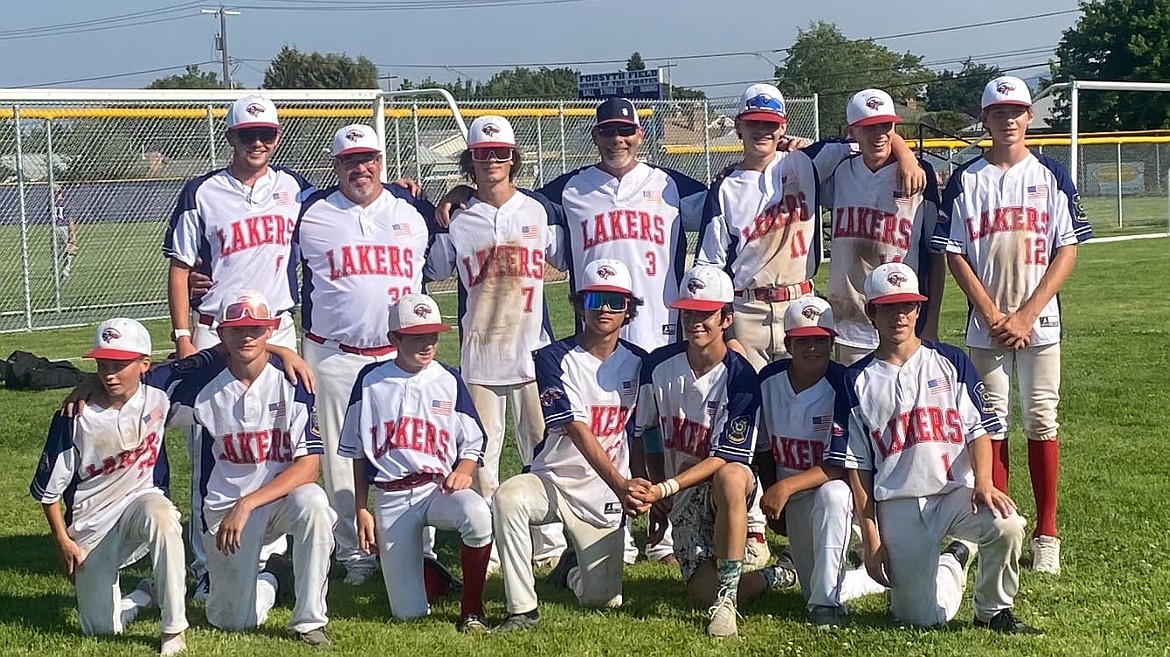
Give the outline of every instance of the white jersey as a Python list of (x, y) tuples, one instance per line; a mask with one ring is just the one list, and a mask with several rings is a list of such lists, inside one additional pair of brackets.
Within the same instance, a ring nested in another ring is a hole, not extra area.
[(213, 347), (172, 365), (174, 373), (166, 383), (172, 402), (172, 426), (195, 425), (202, 433), (202, 470), (198, 475), (203, 496), (204, 530), (207, 514), (220, 515), (229, 511), (236, 501), (267, 484), (302, 456), (323, 454), (323, 444), (311, 421), (314, 398), (300, 383), (293, 385), (287, 381), (279, 358), (271, 355), (261, 374), (246, 388), (227, 368), (227, 355)]
[(711, 265), (724, 269), (732, 279), (736, 291), (798, 284), (814, 277), (821, 259), (818, 168), (830, 168), (851, 152), (848, 143), (820, 142), (801, 151), (778, 152), (763, 172), (734, 169), (716, 179), (706, 199), (694, 263)]
[(750, 465), (755, 451), (757, 422), (760, 404), (759, 380), (752, 365), (738, 353), (728, 350), (722, 362), (700, 377), (696, 377), (687, 358), (687, 341), (658, 348), (648, 356), (641, 375), (642, 388), (637, 411), (639, 433), (655, 426), (660, 428), (664, 447), (665, 477), (674, 477), (710, 456)]
[(538, 191), (563, 210), (567, 232), (570, 281), (573, 288), (587, 263), (604, 258), (625, 262), (631, 274), (634, 294), (645, 302), (635, 319), (622, 329), (622, 337), (647, 351), (680, 340), (677, 311), (670, 308), (686, 268), (686, 239), (684, 227), (697, 226), (706, 193), (703, 184), (675, 171), (640, 163), (619, 180), (596, 166), (586, 167), (561, 176)]
[(388, 346), (388, 308), (406, 294), (423, 293), (423, 268), (433, 225), (433, 207), (395, 185), (387, 184), (377, 199), (366, 208), (352, 202), (336, 187), (319, 191), (306, 201), (294, 238), (302, 263), (302, 326), (305, 332), (357, 348), (375, 348)]
[[(897, 162), (890, 162), (875, 172), (867, 167), (860, 154), (854, 154), (833, 169), (822, 187), (822, 203), (831, 216), (832, 253), (834, 264), (829, 271), (828, 299), (833, 309), (836, 322), (837, 342), (851, 347), (872, 350), (878, 346), (878, 335), (865, 314), (864, 280), (875, 267), (888, 262), (904, 262), (917, 273), (922, 295), (928, 296), (930, 280), (930, 243), (938, 218), (939, 198), (933, 169), (925, 162), (920, 162), (926, 176), (927, 184), (923, 193), (904, 198), (897, 191)], [(927, 315), (923, 311), (919, 319), (924, 325)]]
[(357, 377), (342, 426), (337, 454), (345, 458), (366, 460), (367, 483), (392, 483), (414, 476), (446, 477), (453, 471), (458, 461), (466, 459), (482, 465), (485, 434), (467, 389), (457, 371), (434, 361), (418, 373), (405, 372), (393, 360), (366, 365)]
[(455, 272), (458, 276), (458, 308), (461, 348), (460, 368), (465, 382), (481, 385), (513, 385), (534, 381), (535, 375), (531, 352), (552, 342), (552, 336), (544, 297), (544, 276), (546, 263), (564, 271), (566, 267), (558, 210), (540, 194), (519, 190), (499, 208), (472, 197), (465, 210), (456, 210), (449, 232), (438, 232), (431, 247), (424, 272), (429, 280), (445, 280)]
[[(935, 250), (964, 255), (999, 310), (1006, 313), (1016, 311), (1035, 291), (1057, 249), (1091, 239), (1092, 232), (1073, 182), (1063, 166), (1045, 155), (1030, 155), (1004, 172), (981, 157), (968, 162), (953, 173), (944, 193), (932, 246)], [(1041, 346), (1060, 342), (1061, 323), (1058, 297), (1054, 296), (1039, 315), (1033, 328), (1029, 346)], [(966, 341), (970, 347), (989, 348), (993, 346), (985, 320), (972, 310), (969, 314)]]
[(581, 519), (597, 527), (617, 527), (624, 517), (621, 501), (592, 468), (566, 432), (565, 427), (574, 422), (584, 423), (599, 441), (615, 468), (624, 476), (629, 476), (629, 440), (633, 438), (635, 423), (634, 410), (638, 396), (641, 370), (646, 353), (636, 346), (621, 339), (613, 353), (602, 362), (578, 345), (576, 337), (570, 337), (551, 344), (535, 352), (536, 379), (546, 426), (543, 440), (535, 447), (532, 463), (526, 470), (546, 477), (561, 491), (569, 505)]
[(830, 362), (826, 375), (813, 385), (798, 393), (794, 391), (789, 377), (792, 360), (787, 358), (767, 365), (760, 373), (762, 408), (760, 429), (761, 438), (757, 443), (757, 450), (772, 453), (778, 479), (795, 475), (824, 463), (844, 458), (847, 450), (847, 435), (852, 399), (845, 376), (846, 368), (838, 363)]
[(998, 433), (1002, 428), (986, 397), (986, 392), (968, 356), (958, 348), (940, 343), (924, 342), (902, 367), (877, 359), (871, 354), (849, 368), (846, 375), (850, 381), (854, 400), (848, 431), (848, 449), (844, 457), (825, 458), (833, 465), (874, 472), (874, 496), (877, 501), (906, 498), (918, 498), (948, 493), (959, 487), (973, 487), (974, 480), (966, 444), (985, 435)]
[[(163, 439), (170, 404), (164, 391), (144, 382), (120, 409), (107, 408), (90, 402), (78, 416), (69, 419), (58, 412), (53, 418), (46, 443), (30, 488), (32, 497), (43, 504), (52, 504), (64, 499), (66, 508), (64, 517), (70, 538), (87, 553), (113, 528), (132, 501), (147, 493), (166, 492), (169, 486), (169, 467)], [(135, 561), (143, 555), (144, 550), (126, 562)]]
[(252, 187), (248, 187), (222, 168), (188, 182), (182, 190), (164, 237), (163, 255), (211, 277), (211, 288), (202, 298), (192, 301), (192, 309), (206, 316), (217, 317), (225, 301), (231, 301), (240, 290), (251, 289), (262, 291), (274, 312), (289, 312), (297, 303), (295, 255), (291, 252), (291, 244), (302, 202), (313, 192), (312, 186), (296, 172), (279, 167), (271, 167)]

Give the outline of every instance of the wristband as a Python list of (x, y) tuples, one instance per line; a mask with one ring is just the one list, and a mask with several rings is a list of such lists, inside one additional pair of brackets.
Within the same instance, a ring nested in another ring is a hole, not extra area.
[(189, 338), (193, 336), (189, 329), (174, 329), (172, 332), (172, 341), (177, 341), (181, 338), (185, 337)]
[(662, 499), (667, 498), (679, 492), (680, 488), (679, 484), (676, 479), (672, 478), (655, 485), (658, 490)]

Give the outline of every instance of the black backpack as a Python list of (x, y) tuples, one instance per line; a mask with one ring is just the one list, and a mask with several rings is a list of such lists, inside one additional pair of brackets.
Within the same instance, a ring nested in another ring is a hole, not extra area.
[(4, 362), (4, 377), (7, 388), (11, 390), (41, 390), (74, 387), (83, 381), (86, 375), (70, 362), (66, 361), (51, 362), (47, 359), (27, 352), (17, 350), (11, 353)]

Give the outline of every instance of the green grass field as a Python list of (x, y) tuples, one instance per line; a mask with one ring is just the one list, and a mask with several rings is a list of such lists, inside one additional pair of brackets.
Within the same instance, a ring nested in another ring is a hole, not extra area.
[[(606, 612), (580, 611), (568, 594), (538, 585), (543, 619), (540, 629), (524, 635), (465, 637), (455, 632), (457, 602), (439, 604), (429, 619), (407, 624), (391, 620), (380, 577), (355, 590), (343, 584), (335, 571), (329, 597), (334, 653), (403, 655), (446, 654), (497, 656), (534, 655), (813, 655), (836, 654), (907, 656), (932, 655), (1170, 655), (1170, 608), (1165, 589), (1170, 577), (1167, 534), (1170, 516), (1162, 499), (1170, 469), (1155, 447), (1170, 438), (1164, 383), (1167, 370), (1170, 272), (1165, 265), (1165, 239), (1083, 246), (1078, 267), (1061, 298), (1065, 309), (1064, 394), (1061, 412), (1064, 463), (1060, 520), (1064, 542), (1063, 574), (1054, 579), (1023, 569), (1017, 609), (1021, 617), (1048, 630), (1045, 637), (1002, 637), (971, 629), (969, 602), (947, 632), (902, 629), (887, 619), (887, 602), (878, 595), (855, 602), (852, 628), (827, 634), (805, 626), (798, 593), (772, 594), (744, 608), (739, 640), (720, 643), (704, 637), (705, 611), (684, 600), (676, 571), (642, 562), (626, 570), (624, 607)], [(72, 589), (59, 571), (40, 510), (27, 494), (48, 421), (63, 392), (25, 393), (0, 389), (0, 412), (6, 429), (0, 444), (0, 456), (13, 467), (0, 492), (0, 655), (150, 655), (157, 647), (157, 613), (140, 620), (119, 638), (87, 638), (80, 636)], [(255, 654), (285, 656), (312, 652), (285, 637), (289, 608), (278, 608), (262, 630), (233, 636), (209, 628), (201, 604), (190, 604), (189, 655)], [(19, 347), (54, 357), (76, 356), (88, 348), (92, 328), (0, 336), (0, 355)], [(1012, 492), (1025, 516), (1033, 516), (1022, 435), (1012, 434)], [(961, 344), (965, 305), (953, 285), (948, 288), (942, 325), (944, 340)], [(172, 484), (180, 510), (186, 507), (187, 464), (182, 436), (171, 434), (167, 440), (175, 475)], [(549, 287), (556, 328), (562, 335), (570, 326), (562, 284)], [(501, 580), (488, 581), (488, 612), (494, 622), (504, 615)], [(442, 358), (457, 361), (454, 339), (444, 338)], [(514, 447), (505, 452), (507, 473), (519, 469)], [(137, 564), (123, 580), (130, 586), (147, 571)], [(156, 344), (164, 347), (165, 325), (152, 323)], [(456, 563), (450, 536), (442, 549), (447, 562)], [(446, 315), (453, 313), (453, 297), (442, 297)], [(772, 535), (774, 553), (783, 542)]]

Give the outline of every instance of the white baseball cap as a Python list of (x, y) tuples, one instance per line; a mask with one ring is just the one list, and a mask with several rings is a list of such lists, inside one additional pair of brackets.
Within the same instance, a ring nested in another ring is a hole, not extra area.
[(359, 153), (381, 153), (383, 150), (376, 133), (372, 127), (362, 124), (352, 124), (339, 129), (334, 136), (332, 146), (332, 156), (337, 157), (343, 155)]
[(864, 126), (882, 123), (899, 123), (902, 119), (896, 114), (894, 103), (890, 95), (881, 89), (867, 89), (854, 94), (847, 105), (846, 112), (848, 126)]
[(1032, 99), (1029, 88), (1023, 80), (1017, 77), (1004, 75), (996, 78), (987, 83), (982, 93), (981, 108), (985, 109), (993, 105), (1018, 105), (1031, 107)]
[(225, 328), (237, 326), (255, 326), (275, 328), (279, 325), (280, 319), (273, 314), (264, 293), (254, 290), (246, 290), (235, 295), (234, 300), (224, 305), (219, 312), (216, 324), (217, 328)]
[(579, 292), (599, 291), (614, 292), (633, 295), (632, 280), (628, 269), (625, 264), (620, 261), (611, 259), (599, 259), (591, 262), (585, 266), (580, 285), (578, 289)]
[(877, 304), (889, 304), (926, 301), (927, 297), (920, 293), (918, 277), (912, 268), (902, 262), (893, 262), (881, 265), (876, 268), (867, 276), (864, 286), (866, 302)]
[(738, 108), (737, 119), (764, 121), (779, 123), (786, 123), (786, 113), (784, 99), (780, 91), (774, 85), (763, 83), (750, 85), (742, 94)]
[(93, 349), (86, 354), (84, 358), (120, 360), (132, 360), (151, 353), (152, 347), (151, 339), (148, 331), (140, 322), (127, 318), (112, 318), (100, 324), (96, 330)]
[(795, 299), (789, 305), (784, 314), (783, 325), (786, 337), (837, 336), (833, 311), (827, 300), (814, 296), (807, 296)]
[(390, 306), (389, 313), (389, 331), (412, 335), (436, 333), (448, 331), (452, 328), (443, 323), (439, 308), (433, 298), (424, 294), (409, 294), (402, 297), (397, 303)]
[(253, 127), (265, 127), (276, 128), (280, 127), (275, 106), (270, 100), (258, 95), (248, 95), (238, 99), (229, 106), (226, 125), (228, 130), (234, 130)]
[(707, 265), (696, 265), (684, 274), (679, 290), (679, 298), (670, 304), (675, 309), (709, 312), (719, 310), (734, 300), (734, 290), (732, 282), (728, 274), (718, 267)]
[(485, 115), (475, 119), (469, 128), (467, 140), (468, 148), (506, 147), (514, 147), (517, 142), (513, 128), (508, 120), (502, 116), (490, 115)]

